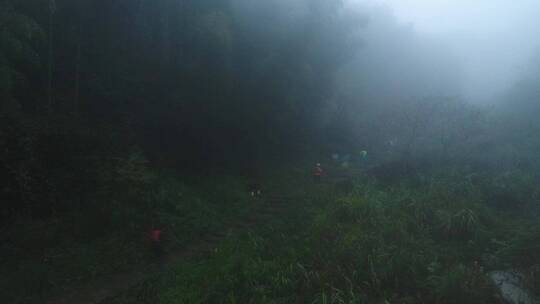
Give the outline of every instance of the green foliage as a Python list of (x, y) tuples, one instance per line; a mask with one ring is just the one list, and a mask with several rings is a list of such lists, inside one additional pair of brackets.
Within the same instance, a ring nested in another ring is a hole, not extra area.
[[(245, 191), (243, 181), (228, 177), (207, 178), (202, 181), (181, 181), (173, 176), (154, 172), (147, 167), (145, 159), (140, 153), (134, 152), (123, 158), (112, 160), (110, 164), (117, 168), (104, 178), (111, 186), (104, 190), (112, 201), (98, 202), (88, 205), (68, 217), (38, 222), (23, 219), (2, 233), (5, 243), (1, 248), (4, 253), (0, 265), (5, 271), (0, 278), (0, 288), (6, 292), (2, 299), (27, 301), (31, 303), (67, 287), (74, 286), (118, 272), (128, 271), (152, 261), (152, 255), (147, 239), (149, 230), (153, 227), (163, 228), (167, 252), (186, 247), (207, 233), (222, 231), (226, 223), (243, 216), (253, 207), (253, 202)], [(19, 269), (26, 269), (22, 274)]]
[(488, 193), (489, 204), (490, 204), (497, 208), (510, 211), (527, 212), (538, 210), (540, 198), (540, 193), (538, 189), (535, 185), (537, 178), (535, 174), (521, 170), (515, 170), (502, 173), (492, 177), (491, 179), (485, 178), (488, 182), (480, 185)]
[(512, 227), (518, 231), (505, 245), (500, 251), (499, 254), (505, 263), (520, 270), (525, 275), (527, 284), (536, 294), (540, 294), (540, 261), (538, 258), (540, 255), (540, 246), (538, 245), (540, 240), (540, 228), (537, 223), (526, 225), (523, 223), (517, 223), (516, 226), (519, 225), (525, 227)]
[(467, 209), (463, 209), (451, 214), (449, 211), (442, 210), (437, 213), (437, 220), (440, 224), (442, 232), (445, 236), (450, 237), (469, 238), (473, 237), (477, 229), (478, 223), (477, 217), (473, 210)]
[[(23, 1), (1, 0), (0, 6), (0, 94), (4, 102), (0, 106), (0, 117), (35, 123), (35, 128), (22, 127), (21, 131), (31, 143), (24, 154), (18, 136), (9, 137), (10, 145), (1, 143), (0, 151), (12, 150), (23, 155), (20, 162), (8, 165), (18, 171), (1, 177), (16, 185), (11, 199), (18, 208), (5, 212), (46, 216), (62, 212), (74, 205), (90, 209), (128, 209), (125, 204), (144, 205), (148, 199), (141, 191), (152, 183), (144, 170), (157, 164), (184, 170), (222, 167), (235, 168), (271, 156), (286, 154), (293, 158), (291, 151), (306, 147), (305, 136), (322, 125), (316, 119), (325, 99), (332, 94), (332, 77), (358, 47), (359, 38), (351, 23), (355, 18), (342, 12), (341, 6), (324, 3), (306, 5), (305, 13), (288, 18), (290, 4), (274, 1), (256, 12), (263, 20), (276, 16), (288, 20), (283, 24), (273, 21), (274, 31), (257, 26), (260, 20), (249, 14), (241, 14), (230, 1), (177, 1), (161, 0), (135, 4), (131, 1)], [(37, 207), (38, 203), (24, 198), (29, 192), (45, 198), (42, 210)], [(50, 81), (53, 104), (45, 104), (43, 97)], [(45, 73), (41, 63), (49, 55), (50, 70)], [(1, 123), (0, 132), (7, 133), (15, 126)], [(0, 153), (2, 163), (10, 161)], [(118, 214), (116, 221), (121, 222), (124, 215)], [(142, 153), (151, 164), (144, 164)], [(32, 164), (31, 168), (24, 167), (23, 162)]]
[(495, 288), (491, 283), (486, 273), (481, 270), (479, 266), (471, 267), (467, 267), (461, 264), (459, 264), (439, 275), (431, 276), (428, 281), (433, 294), (435, 298), (433, 303), (472, 303), (496, 303), (497, 301)]
[[(512, 259), (525, 261), (524, 256), (530, 257), (529, 269), (536, 269), (534, 249), (525, 245), (535, 243), (533, 231), (520, 242), (493, 242), (494, 237), (503, 237), (504, 223), (496, 221), (488, 209), (483, 208), (475, 189), (455, 191), (469, 186), (449, 182), (458, 176), (435, 180), (425, 177), (430, 186), (414, 189), (404, 185), (389, 188), (368, 180), (357, 179), (353, 193), (337, 196), (330, 186), (308, 191), (316, 196), (308, 200), (290, 201), (285, 214), (244, 234), (234, 235), (217, 245), (212, 255), (182, 262), (166, 275), (137, 288), (110, 303), (287, 303), (294, 302), (319, 303), (370, 303), (381, 301), (408, 303), (493, 303), (493, 289), (478, 261), (484, 261), (485, 254), (495, 254)], [(138, 152), (115, 162), (115, 182), (143, 186), (138, 191), (142, 203), (133, 205), (132, 212), (124, 217), (139, 224), (133, 227), (118, 226), (129, 234), (136, 227), (143, 229), (146, 224), (156, 224), (166, 228), (172, 242), (166, 247), (185, 246), (193, 239), (209, 231), (218, 231), (225, 221), (246, 212), (251, 204), (241, 180), (226, 177), (211, 179), (180, 181), (172, 176), (152, 173), (146, 169), (144, 158)], [(83, 280), (100, 276), (115, 270), (127, 269), (147, 259), (144, 243), (128, 240), (122, 233), (72, 248), (69, 254), (60, 248), (47, 250), (48, 264), (34, 269), (36, 281), (27, 283), (34, 294), (68, 284), (72, 279), (66, 273), (77, 273)], [(297, 180), (292, 193), (304, 193), (313, 186)], [(33, 258), (21, 262), (21, 267), (31, 267)], [(126, 198), (132, 197), (133, 190), (127, 190)], [(22, 277), (10, 283), (16, 285), (21, 283)], [(275, 185), (284, 181), (278, 178)], [(124, 187), (114, 186), (118, 191)], [(496, 253), (504, 245), (505, 249)]]
[[(12, 220), (0, 266), (9, 274), (0, 278), (0, 290), (10, 291), (9, 303), (24, 293), (35, 296), (138, 265), (149, 258), (143, 238), (151, 227), (164, 227), (168, 250), (185, 246), (206, 233), (223, 229), (226, 223), (248, 213), (255, 205), (245, 191), (245, 181), (234, 177), (242, 165), (272, 167), (276, 159), (282, 163), (324, 150), (324, 128), (331, 129), (332, 146), (369, 146), (381, 160), (404, 154), (406, 159), (379, 166), (389, 181), (385, 186), (362, 177), (334, 192), (332, 185), (310, 185), (308, 170), (302, 168), (269, 179), (268, 189), (293, 196), (289, 212), (249, 235), (229, 239), (208, 259), (186, 261), (165, 278), (140, 287), (137, 298), (148, 303), (288, 303), (447, 302), (452, 296), (465, 303), (486, 301), (488, 286), (482, 273), (466, 265), (505, 246), (498, 254), (529, 272), (532, 284), (537, 287), (538, 270), (535, 228), (507, 242), (497, 213), (510, 209), (522, 212), (537, 209), (539, 194), (535, 175), (513, 170), (507, 173), (451, 171), (434, 177), (418, 164), (432, 163), (446, 170), (450, 161), (475, 165), (485, 137), (484, 115), (455, 99), (435, 98), (412, 102), (382, 103), (364, 94), (352, 107), (343, 92), (334, 92), (336, 75), (358, 52), (366, 19), (356, 13), (345, 14), (340, 1), (288, 1), (303, 4), (307, 9), (298, 15), (286, 1), (269, 1), (265, 4), (241, 1), (253, 10), (247, 15), (235, 8), (236, 1), (95, 1), (60, 1), (0, 0), (0, 180), (1, 220)], [(508, 160), (507, 167), (518, 166), (512, 142), (495, 137), (505, 143), (500, 156)], [(45, 36), (49, 36), (51, 79), (41, 71)], [(48, 79), (56, 102), (45, 112), (43, 94)], [(207, 177), (209, 169), (232, 172), (233, 176)], [(398, 138), (391, 152), (382, 145), (386, 137)], [(49, 6), (59, 4), (51, 20)], [(523, 149), (534, 155), (534, 144)], [(350, 77), (359, 89), (358, 80), (363, 77)], [(166, 176), (159, 168), (175, 171)], [(491, 152), (492, 164), (500, 157)], [(372, 79), (378, 77), (357, 69)]]
[[(28, 70), (28, 67), (38, 67), (40, 63), (39, 54), (35, 51), (37, 42), (43, 41), (45, 34), (39, 25), (31, 18), (17, 11), (13, 8), (12, 1), (2, 0), (0, 3), (0, 97), (7, 99), (15, 82), (21, 80), (24, 76), (23, 70)], [(1, 111), (6, 109), (0, 108)]]
[[(477, 192), (455, 192), (445, 182), (433, 181), (432, 186), (415, 190), (401, 185), (390, 189), (368, 181), (357, 182), (353, 193), (346, 196), (334, 196), (331, 188), (318, 190), (317, 196), (300, 206), (291, 205), (287, 215), (293, 217), (280, 222), (276, 217), (269, 226), (259, 227), (253, 232), (231, 237), (217, 247), (211, 256), (183, 262), (171, 273), (160, 279), (150, 298), (158, 297), (161, 303), (393, 303), (496, 303), (495, 290), (479, 262), (488, 251), (494, 254), (501, 247), (488, 240), (492, 235), (485, 232), (485, 226), (498, 232), (503, 231), (502, 223), (492, 220), (493, 215), (479, 205)], [(128, 300), (119, 303), (136, 303)], [(306, 183), (302, 189), (310, 188)], [(449, 182), (454, 177), (446, 177)]]

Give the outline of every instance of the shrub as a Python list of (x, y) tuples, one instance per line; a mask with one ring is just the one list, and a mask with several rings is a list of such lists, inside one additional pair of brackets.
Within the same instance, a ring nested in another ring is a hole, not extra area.
[(479, 225), (477, 216), (475, 212), (469, 209), (462, 209), (456, 212), (448, 210), (439, 210), (437, 213), (438, 222), (440, 226), (441, 231), (443, 235), (449, 238), (468, 239), (473, 238), (478, 230), (478, 225)]

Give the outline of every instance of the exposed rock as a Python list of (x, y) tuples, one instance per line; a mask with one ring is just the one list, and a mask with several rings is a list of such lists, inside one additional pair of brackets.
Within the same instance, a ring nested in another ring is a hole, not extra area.
[(503, 298), (507, 303), (512, 304), (531, 304), (538, 303), (530, 293), (526, 289), (523, 285), (523, 280), (522, 275), (515, 271), (494, 271), (489, 274), (490, 278), (498, 288)]

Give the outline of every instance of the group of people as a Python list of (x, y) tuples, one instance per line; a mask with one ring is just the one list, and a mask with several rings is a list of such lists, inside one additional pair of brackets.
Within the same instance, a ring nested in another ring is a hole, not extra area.
[[(357, 164), (358, 166), (362, 166), (366, 163), (367, 159), (368, 152), (365, 150), (361, 150), (358, 154), (354, 156), (350, 154), (341, 155), (337, 153), (333, 153), (331, 156), (332, 160), (341, 167), (345, 169), (350, 168), (352, 164)], [(315, 183), (320, 183), (325, 173), (321, 165), (321, 163), (317, 163), (313, 170), (313, 179)]]
[[(155, 255), (159, 257), (163, 255), (163, 230), (159, 228), (155, 227), (151, 229), (149, 234), (149, 238), (152, 249)], [(348, 154), (342, 156), (337, 153), (332, 154), (332, 160), (337, 163), (344, 168), (348, 168), (352, 162), (356, 162), (361, 163), (365, 162), (367, 157), (367, 151), (361, 151), (355, 158)], [(322, 180), (326, 173), (321, 164), (322, 163), (316, 163), (312, 173), (313, 177), (313, 181), (317, 184), (321, 183)], [(260, 184), (256, 182), (251, 182), (253, 183), (248, 184), (248, 191), (251, 197), (260, 197), (262, 193)]]

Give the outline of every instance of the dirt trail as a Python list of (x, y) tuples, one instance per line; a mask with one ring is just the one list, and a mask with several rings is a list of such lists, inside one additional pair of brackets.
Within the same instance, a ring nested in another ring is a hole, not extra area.
[(270, 196), (263, 199), (263, 203), (245, 218), (229, 224), (220, 232), (209, 233), (186, 248), (169, 253), (159, 262), (135, 270), (130, 272), (111, 275), (89, 283), (82, 287), (67, 294), (46, 301), (47, 304), (98, 304), (142, 283), (157, 274), (167, 269), (171, 266), (189, 258), (210, 254), (221, 241), (226, 238), (229, 234), (249, 229), (266, 221), (284, 211), (287, 202), (290, 198), (275, 196)]

